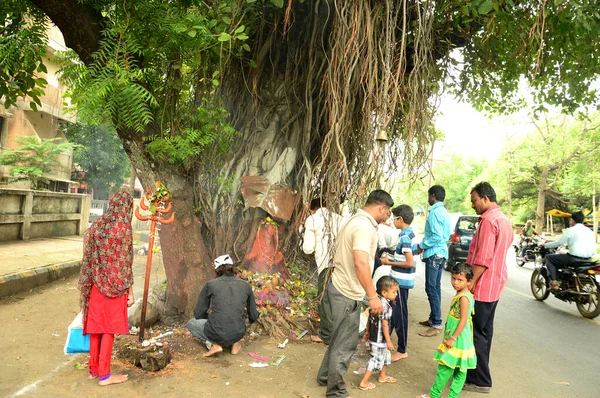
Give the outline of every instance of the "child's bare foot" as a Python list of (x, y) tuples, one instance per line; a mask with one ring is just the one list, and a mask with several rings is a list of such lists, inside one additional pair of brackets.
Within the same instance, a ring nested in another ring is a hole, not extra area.
[(395, 352), (391, 357), (391, 359), (392, 363), (396, 362), (402, 359), (404, 359), (408, 357), (408, 354), (406, 353)]
[(88, 377), (88, 379), (94, 379), (99, 376), (96, 374), (89, 374)]
[(123, 383), (128, 380), (128, 375), (111, 375), (111, 376), (104, 380), (99, 381), (99, 385), (101, 386), (105, 386), (113, 384), (118, 384)]
[(209, 357), (214, 355), (218, 353), (223, 351), (223, 349), (220, 345), (214, 344), (213, 343), (209, 351), (203, 354), (203, 357)]
[(240, 351), (242, 347), (242, 346), (238, 341), (231, 346), (231, 354), (234, 355), (238, 354)]
[(319, 343), (323, 343), (323, 340), (317, 335), (311, 335), (310, 337), (312, 342)]
[(415, 397), (418, 398), (432, 398), (427, 394), (422, 394), (422, 395)]

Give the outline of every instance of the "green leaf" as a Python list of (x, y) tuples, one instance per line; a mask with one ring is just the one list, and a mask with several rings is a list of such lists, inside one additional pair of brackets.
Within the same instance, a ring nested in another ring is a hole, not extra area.
[(249, 45), (247, 44), (243, 44), (242, 48), (247, 51), (251, 51), (251, 49)]
[(235, 34), (237, 34), (242, 33), (245, 29), (245, 25), (242, 25), (235, 30)]
[(245, 1), (249, 4), (255, 3), (257, 1), (255, 0), (247, 0)]
[(222, 19), (224, 23), (228, 25), (231, 24), (231, 19), (229, 17), (225, 16), (223, 16)]
[(188, 30), (188, 35), (191, 37), (195, 37), (197, 33), (197, 31), (195, 30), (190, 30), (189, 32)]
[(284, 4), (284, 0), (271, 0), (271, 3), (275, 6), (279, 8), (283, 8)]
[(215, 79), (212, 79), (212, 84), (215, 86), (219, 86), (220, 84), (219, 80)]
[(78, 362), (77, 362), (72, 366), (76, 369), (80, 370), (87, 369), (87, 367), (82, 365)]
[(479, 14), (484, 15), (490, 12), (493, 8), (494, 4), (493, 5), (493, 0), (486, 0), (480, 4), (478, 11)]
[(37, 106), (35, 102), (31, 101), (30, 104), (31, 109), (36, 112), (38, 111), (38, 110)]
[(231, 40), (231, 35), (227, 33), (223, 32), (219, 35), (218, 40), (218, 41), (223, 42)]
[(236, 36), (236, 38), (240, 40), (244, 40), (248, 39), (248, 36), (246, 34), (242, 33), (242, 34)]
[(174, 31), (178, 34), (185, 32), (187, 29), (185, 25), (181, 24), (178, 24), (173, 26)]
[(255, 61), (254, 60), (250, 60), (249, 63), (252, 68), (257, 68), (257, 65)]

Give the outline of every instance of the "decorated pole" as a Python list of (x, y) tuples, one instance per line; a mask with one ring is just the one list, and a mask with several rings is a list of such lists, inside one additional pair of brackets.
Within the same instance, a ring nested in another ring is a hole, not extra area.
[[(170, 200), (170, 194), (165, 186), (158, 181), (155, 185), (155, 190), (148, 190), (142, 198), (139, 207), (136, 208), (135, 214), (138, 219), (144, 221), (150, 221), (150, 229), (146, 267), (141, 317), (139, 336), (139, 341), (142, 342), (144, 338), (145, 321), (148, 297), (150, 275), (153, 253), (154, 239), (157, 222), (161, 224), (171, 224), (174, 220), (175, 212), (172, 213), (168, 219), (162, 218), (162, 215), (171, 211), (172, 207)], [(141, 208), (151, 213), (147, 216), (141, 216), (139, 210)], [(145, 201), (149, 202), (146, 205)]]

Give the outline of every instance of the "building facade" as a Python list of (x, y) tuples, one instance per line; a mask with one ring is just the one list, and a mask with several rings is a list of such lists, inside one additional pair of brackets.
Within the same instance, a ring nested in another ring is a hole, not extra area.
[[(62, 142), (67, 142), (66, 138), (59, 128), (61, 122), (75, 122), (75, 117), (67, 112), (63, 95), (66, 89), (59, 82), (59, 67), (56, 62), (56, 52), (67, 50), (61, 31), (53, 25), (48, 31), (48, 42), (43, 62), (47, 69), (47, 73), (39, 73), (37, 77), (44, 77), (48, 83), (45, 89), (45, 94), (40, 98), (41, 104), (36, 112), (31, 108), (29, 98), (20, 99), (15, 105), (5, 109), (3, 99), (0, 99), (0, 150), (11, 149), (18, 149), (17, 139), (22, 136), (37, 136), (40, 140), (57, 138)], [(71, 180), (71, 171), (73, 166), (72, 151), (60, 155), (60, 166), (44, 176), (50, 182), (43, 187), (50, 191), (63, 192), (71, 192), (71, 186), (78, 183)], [(0, 166), (0, 182), (6, 182), (9, 178), (10, 166)], [(31, 188), (30, 182), (18, 182), (2, 186), (10, 188), (27, 189)]]

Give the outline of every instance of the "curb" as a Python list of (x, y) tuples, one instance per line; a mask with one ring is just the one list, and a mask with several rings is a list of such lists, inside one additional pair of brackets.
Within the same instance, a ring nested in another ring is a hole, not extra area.
[(37, 287), (52, 281), (73, 275), (79, 272), (81, 264), (81, 260), (76, 260), (57, 264), (54, 264), (4, 275), (0, 276), (0, 298), (6, 297), (18, 293)]

